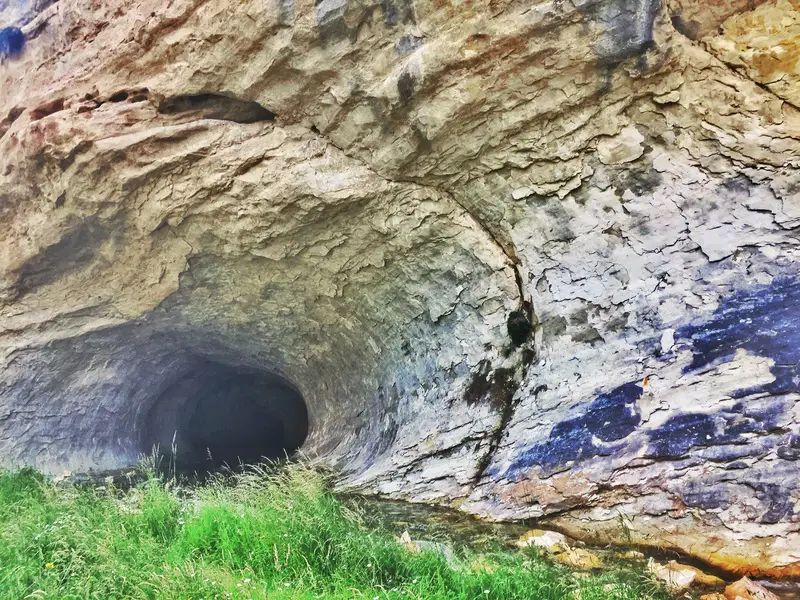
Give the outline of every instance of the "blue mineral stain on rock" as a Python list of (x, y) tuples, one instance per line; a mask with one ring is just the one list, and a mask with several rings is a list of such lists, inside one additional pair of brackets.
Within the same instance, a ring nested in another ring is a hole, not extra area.
[(22, 51), (25, 44), (25, 37), (20, 28), (11, 26), (13, 27), (0, 28), (0, 55), (11, 56), (18, 56)]
[(739, 470), (747, 469), (751, 466), (746, 462), (737, 460), (733, 462), (728, 463), (725, 467), (726, 470), (734, 471)]
[(793, 491), (796, 487), (796, 474), (795, 467), (789, 463), (759, 463), (749, 464), (740, 462), (730, 464), (735, 466), (733, 470), (706, 471), (681, 478), (674, 478), (667, 484), (671, 492), (675, 493), (687, 507), (707, 510), (726, 509), (733, 505), (747, 504), (746, 510), (754, 521), (764, 523), (775, 523), (792, 519), (796, 516)]
[(737, 349), (744, 349), (753, 354), (773, 359), (775, 364), (770, 369), (776, 380), (772, 383), (738, 391), (735, 398), (763, 392), (777, 394), (800, 390), (800, 319), (800, 282), (782, 277), (765, 286), (755, 286), (749, 289), (736, 292), (724, 300), (707, 322), (689, 325), (678, 330), (675, 338), (691, 340), (694, 350), (693, 361), (684, 371), (697, 371), (717, 361), (730, 360)]
[[(778, 444), (779, 437), (772, 433), (780, 429), (779, 422), (794, 402), (781, 395), (800, 390), (800, 321), (800, 283), (793, 279), (780, 278), (767, 285), (761, 285), (738, 291), (723, 300), (711, 317), (703, 322), (685, 326), (677, 331), (676, 340), (690, 342), (694, 355), (684, 372), (698, 371), (721, 362), (730, 361), (739, 348), (774, 361), (771, 372), (775, 378), (774, 382), (738, 390), (731, 395), (735, 398), (767, 393), (770, 397), (740, 402), (714, 413), (685, 413), (670, 417), (663, 425), (648, 432), (650, 440), (645, 457), (672, 458), (686, 455), (693, 447), (721, 446), (713, 459), (723, 461), (727, 457), (733, 461), (749, 453), (735, 447), (752, 443), (752, 435), (763, 437), (765, 445), (762, 452)], [(779, 451), (780, 457), (794, 455), (787, 447)]]
[[(699, 371), (732, 359), (737, 350), (743, 349), (754, 355), (772, 359), (773, 382), (738, 390), (731, 395), (738, 402), (711, 412), (688, 412), (673, 414), (660, 427), (642, 428), (637, 402), (644, 390), (634, 383), (627, 383), (607, 393), (599, 395), (578, 415), (556, 424), (545, 441), (533, 444), (519, 454), (507, 470), (493, 473), (514, 480), (524, 477), (531, 468), (540, 467), (542, 477), (561, 472), (582, 461), (641, 448), (639, 443), (626, 439), (638, 429), (645, 440), (643, 458), (682, 460), (695, 456), (699, 464), (705, 461), (730, 464), (733, 470), (749, 468), (742, 458), (766, 455), (773, 452), (788, 465), (800, 459), (800, 434), (786, 432), (785, 418), (794, 405), (794, 398), (785, 395), (800, 391), (800, 284), (796, 278), (782, 277), (767, 285), (760, 285), (734, 292), (724, 300), (710, 317), (676, 330), (676, 343), (688, 343), (694, 352), (692, 361), (683, 372)], [(788, 509), (776, 499), (779, 490), (795, 483), (761, 482), (759, 490), (769, 508), (763, 519), (767, 522), (785, 517)], [(721, 496), (704, 496), (701, 492), (689, 491), (686, 500), (689, 505), (708, 506), (724, 501)]]
[(747, 443), (743, 439), (736, 443), (706, 446), (693, 449), (689, 455), (695, 457), (699, 458), (701, 463), (706, 462), (725, 463), (725, 469), (731, 462), (736, 462), (743, 458), (763, 456), (771, 450), (778, 442), (777, 436), (769, 436), (764, 438), (758, 438)]
[(726, 422), (725, 434), (718, 438), (720, 443), (740, 441), (743, 434), (752, 433), (761, 435), (777, 429), (779, 421), (783, 415), (792, 408), (794, 401), (786, 397), (779, 396), (759, 399), (748, 402), (739, 402), (731, 408), (726, 409), (721, 413)]
[(710, 482), (699, 480), (690, 480), (686, 484), (681, 492), (681, 497), (684, 503), (690, 507), (700, 508), (706, 510), (711, 510), (720, 508), (725, 509), (729, 507), (732, 502), (730, 490), (724, 484), (720, 485), (716, 481), (713, 485), (709, 485)]
[(766, 523), (777, 523), (793, 513), (793, 501), (792, 496), (788, 487), (780, 483), (770, 482), (752, 482), (748, 485), (756, 490), (756, 496), (767, 509), (765, 513), (760, 516), (760, 521)]
[(539, 466), (546, 472), (551, 474), (569, 468), (570, 464), (599, 456), (608, 456), (620, 448), (618, 442), (634, 432), (641, 422), (641, 415), (636, 403), (644, 391), (637, 383), (626, 383), (607, 393), (599, 395), (587, 408), (584, 413), (556, 424), (551, 431), (547, 441), (535, 445), (522, 452), (512, 466), (505, 471), (504, 476), (513, 478), (524, 474), (526, 470), (534, 466)]
[(779, 417), (789, 409), (790, 400), (779, 398), (769, 398), (767, 403), (758, 402), (750, 405), (740, 402), (733, 406), (714, 413), (684, 413), (672, 416), (662, 425), (649, 431), (649, 444), (643, 456), (651, 458), (676, 458), (687, 455), (692, 448), (717, 446), (714, 452), (704, 454), (705, 458), (721, 462), (764, 453), (779, 442), (777, 436), (765, 437), (765, 445), (758, 444), (754, 445), (751, 437), (745, 434), (765, 435), (777, 429)]
[(778, 447), (777, 452), (777, 456), (785, 460), (792, 461), (800, 460), (800, 434), (790, 433), (785, 436)]
[(682, 456), (693, 446), (704, 444), (708, 444), (715, 434), (716, 428), (715, 420), (712, 415), (697, 413), (688, 413), (672, 416), (660, 427), (650, 431), (650, 444), (645, 454), (646, 457), (673, 458)]

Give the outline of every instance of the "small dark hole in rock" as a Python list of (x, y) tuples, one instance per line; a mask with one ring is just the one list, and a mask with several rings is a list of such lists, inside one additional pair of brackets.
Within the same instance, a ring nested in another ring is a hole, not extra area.
[(24, 107), (15, 107), (8, 112), (8, 117), (9, 122), (13, 123), (17, 119), (24, 113), (25, 109)]
[(48, 103), (37, 107), (31, 111), (30, 116), (31, 121), (37, 121), (57, 112), (64, 110), (64, 103), (63, 99), (58, 99)]
[(507, 322), (507, 330), (513, 344), (517, 346), (521, 345), (527, 341), (530, 337), (533, 329), (531, 322), (525, 312), (520, 310), (515, 310), (510, 313)]
[(114, 94), (109, 97), (109, 101), (117, 103), (127, 100), (129, 96), (128, 92), (124, 91), (121, 91)]
[(249, 101), (214, 93), (204, 93), (200, 94), (176, 96), (159, 102), (158, 111), (164, 114), (176, 114), (190, 112), (198, 112), (202, 118), (231, 121), (246, 124), (268, 121), (273, 121), (275, 117), (274, 113), (254, 101)]
[(25, 109), (24, 107), (16, 107), (11, 109), (5, 119), (0, 120), (0, 138), (3, 137), (10, 128), (15, 121), (24, 113)]

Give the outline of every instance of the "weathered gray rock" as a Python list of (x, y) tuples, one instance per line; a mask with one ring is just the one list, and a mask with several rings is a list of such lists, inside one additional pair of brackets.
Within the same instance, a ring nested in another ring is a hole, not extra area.
[[(490, 519), (543, 518), (573, 536), (676, 548), (732, 571), (778, 575), (800, 574), (800, 415), (798, 246), (800, 125), (792, 60), (763, 62), (795, 52), (775, 19), (796, 19), (790, 3), (609, 0), (469, 3), (344, 0), (317, 3), (192, 0), (117, 2), (62, 0), (51, 5), (0, 3), (0, 26), (21, 25), (27, 40), (21, 56), (0, 58), (0, 392), (0, 459), (4, 465), (32, 464), (52, 472), (123, 466), (175, 434), (180, 448), (203, 445), (191, 435), (191, 416), (216, 396), (231, 406), (261, 389), (279, 389), (269, 407), (287, 447), (303, 440), (305, 417), (292, 393), (302, 394), (308, 411), (307, 454), (338, 469), (340, 486), (419, 501), (447, 503)], [(508, 336), (512, 312), (515, 332), (528, 321), (533, 335)], [(208, 429), (225, 414), (209, 409), (201, 420)], [(225, 387), (245, 376), (253, 386)]]

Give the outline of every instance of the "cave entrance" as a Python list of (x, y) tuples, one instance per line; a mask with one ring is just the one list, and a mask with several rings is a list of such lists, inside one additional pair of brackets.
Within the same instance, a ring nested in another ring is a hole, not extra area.
[(143, 451), (148, 454), (156, 445), (162, 454), (174, 459), (177, 469), (182, 472), (207, 472), (291, 456), (304, 442), (308, 432), (308, 412), (302, 395), (286, 380), (274, 374), (220, 364), (203, 359), (196, 362), (157, 398), (147, 414), (142, 443)]

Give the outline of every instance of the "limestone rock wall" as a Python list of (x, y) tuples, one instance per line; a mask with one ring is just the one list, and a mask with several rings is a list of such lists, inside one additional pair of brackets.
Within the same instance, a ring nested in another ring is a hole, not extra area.
[[(800, 124), (792, 31), (797, 9), (793, 2), (702, 2), (698, 0), (382, 1), (61, 0), (54, 3), (0, 3), (0, 25), (22, 26), (27, 43), (20, 57), (0, 56), (0, 352), (0, 459), (4, 465), (34, 464), (49, 471), (125, 466), (147, 449), (143, 431), (150, 410), (170, 388), (207, 362), (273, 373), (292, 383), (308, 402), (311, 432), (303, 450), (339, 470), (341, 487), (419, 501), (446, 503), (492, 519), (540, 518), (582, 537), (672, 547), (731, 571), (792, 576), (800, 571), (800, 418), (797, 327)], [(528, 314), (535, 327), (531, 341), (514, 345), (506, 327), (511, 314)]]

